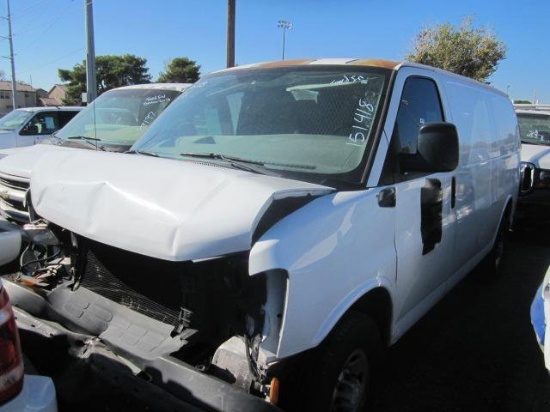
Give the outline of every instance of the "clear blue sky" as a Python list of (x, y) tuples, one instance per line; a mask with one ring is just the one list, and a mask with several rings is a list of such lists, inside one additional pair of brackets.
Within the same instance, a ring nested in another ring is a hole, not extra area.
[[(474, 26), (487, 28), (508, 46), (507, 57), (500, 64), (495, 74), (489, 79), (494, 86), (506, 92), (514, 99), (538, 99), (540, 103), (550, 103), (550, 2), (546, 0), (527, 0), (520, 2), (505, 2), (501, 0), (421, 0), (237, 0), (236, 31), (236, 64), (243, 64), (280, 59), (282, 54), (282, 30), (276, 26), (279, 19), (291, 20), (294, 28), (286, 33), (285, 58), (350, 57), (370, 57), (402, 60), (411, 49), (416, 34), (424, 27), (447, 23), (459, 25), (466, 16), (474, 17)], [(96, 55), (133, 54), (147, 59), (147, 66), (154, 80), (171, 58), (185, 56), (198, 62), (202, 74), (224, 68), (226, 63), (227, 0), (93, 0)], [(17, 79), (47, 90), (60, 81), (57, 68), (69, 69), (86, 58), (85, 0), (10, 0)], [(10, 79), (9, 42), (0, 37), (0, 69)], [(8, 37), (6, 0), (0, 0), (0, 36)]]

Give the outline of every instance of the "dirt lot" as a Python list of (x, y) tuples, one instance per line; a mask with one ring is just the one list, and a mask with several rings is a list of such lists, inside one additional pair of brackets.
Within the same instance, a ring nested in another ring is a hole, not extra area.
[(477, 279), (474, 273), (466, 279), (416, 326), (387, 352), (386, 373), (375, 408), (375, 412), (476, 412), (543, 412), (550, 411), (550, 378), (544, 367), (542, 356), (531, 327), (529, 311), (531, 301), (550, 262), (550, 229), (533, 228), (528, 230), (516, 230), (509, 243), (504, 277), (495, 283), (485, 284)]

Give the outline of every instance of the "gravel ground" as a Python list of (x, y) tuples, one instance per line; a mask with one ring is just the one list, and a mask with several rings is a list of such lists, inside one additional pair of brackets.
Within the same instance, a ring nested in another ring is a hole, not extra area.
[(535, 228), (516, 232), (511, 236), (506, 255), (504, 276), (496, 282), (487, 284), (478, 280), (482, 273), (473, 273), (462, 282), (418, 324), (387, 352), (384, 377), (375, 406), (375, 412), (476, 412), (543, 412), (550, 411), (550, 378), (544, 366), (543, 359), (530, 323), (529, 308), (534, 295), (550, 262), (550, 230)]

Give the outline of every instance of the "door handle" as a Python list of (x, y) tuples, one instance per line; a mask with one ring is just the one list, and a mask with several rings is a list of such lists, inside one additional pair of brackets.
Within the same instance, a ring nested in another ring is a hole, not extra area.
[(453, 176), (452, 178), (451, 189), (451, 208), (454, 209), (456, 204), (456, 177)]
[(378, 201), (378, 205), (383, 208), (392, 208), (396, 206), (396, 192), (394, 187), (389, 187), (391, 188), (386, 188), (381, 190), (376, 196)]

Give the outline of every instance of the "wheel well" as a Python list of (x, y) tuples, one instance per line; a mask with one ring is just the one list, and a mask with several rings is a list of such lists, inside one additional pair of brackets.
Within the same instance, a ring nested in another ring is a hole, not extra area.
[(370, 291), (364, 295), (349, 309), (363, 313), (371, 317), (378, 327), (382, 343), (387, 346), (390, 342), (391, 334), (392, 304), (390, 294), (386, 289), (380, 287)]

